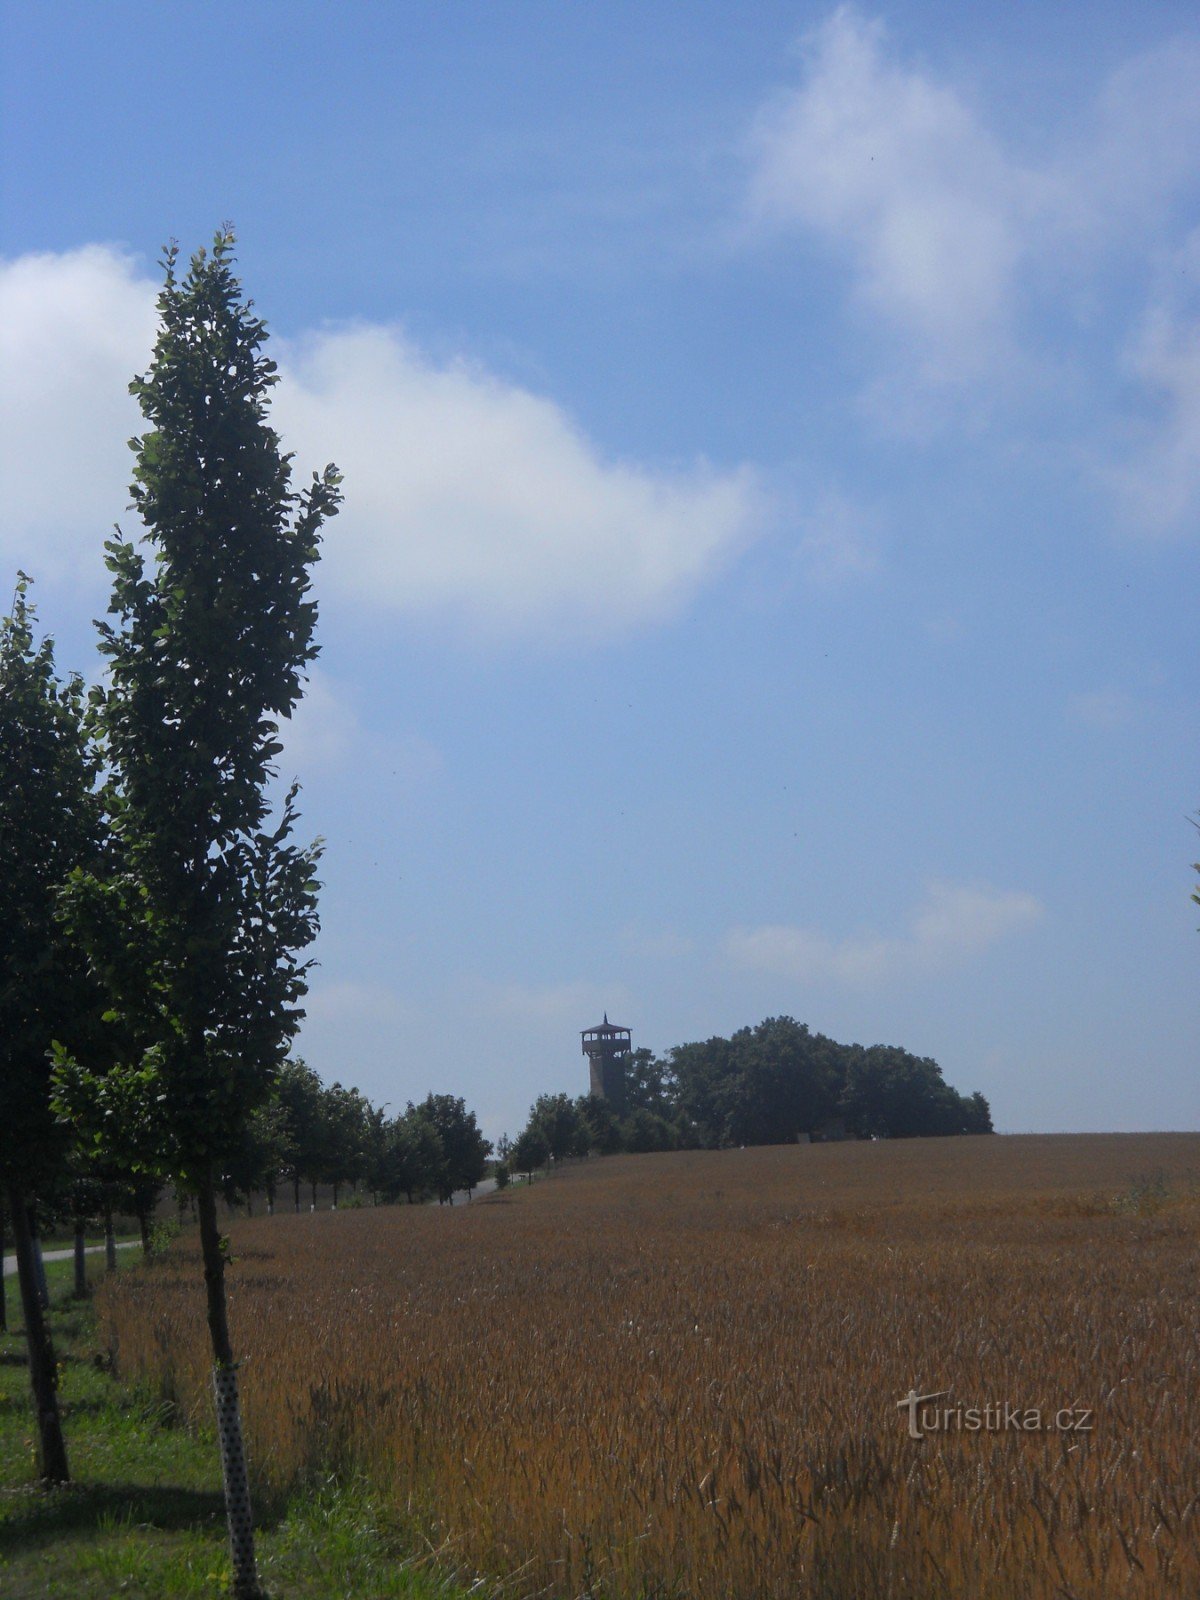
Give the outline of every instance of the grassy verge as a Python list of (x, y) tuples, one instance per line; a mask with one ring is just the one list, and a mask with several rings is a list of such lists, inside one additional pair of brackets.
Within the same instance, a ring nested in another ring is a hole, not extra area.
[[(122, 1384), (109, 1373), (89, 1304), (71, 1301), (72, 1262), (48, 1264), (53, 1304), (52, 1325), (61, 1371), (60, 1396), (73, 1481), (69, 1488), (49, 1493), (36, 1486), (33, 1423), (16, 1282), (8, 1279), (9, 1334), (0, 1334), (0, 1594), (7, 1600), (70, 1595), (73, 1600), (109, 1600), (117, 1594), (139, 1600), (194, 1600), (228, 1593), (228, 1565), (216, 1440), (177, 1426), (171, 1410)], [(284, 1600), (460, 1600), (465, 1591), (414, 1559), (384, 1507), (362, 1488), (329, 1482), (293, 1501), (259, 1506), (259, 1566), (269, 1595)], [(88, 1258), (92, 1278), (103, 1271), (103, 1259)]]

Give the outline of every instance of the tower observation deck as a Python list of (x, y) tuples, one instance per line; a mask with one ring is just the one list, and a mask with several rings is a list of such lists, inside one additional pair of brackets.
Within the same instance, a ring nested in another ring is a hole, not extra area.
[(623, 1115), (625, 1107), (625, 1065), (631, 1053), (631, 1033), (629, 1028), (611, 1024), (605, 1012), (603, 1023), (582, 1032), (582, 1053), (590, 1059), (590, 1093), (610, 1102), (618, 1115)]

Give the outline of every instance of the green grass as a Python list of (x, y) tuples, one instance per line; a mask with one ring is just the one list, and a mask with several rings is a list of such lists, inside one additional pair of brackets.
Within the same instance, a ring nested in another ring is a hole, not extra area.
[[(48, 1287), (53, 1301), (57, 1302), (53, 1325), (57, 1330), (59, 1318), (74, 1287), (74, 1263), (72, 1259), (45, 1262)], [(10, 1328), (14, 1327), (19, 1334), (22, 1326), (17, 1276), (12, 1275), (5, 1279)], [(94, 1285), (100, 1281), (105, 1271), (105, 1259), (102, 1252), (93, 1252), (85, 1257), (89, 1284)], [(140, 1258), (140, 1251), (123, 1248), (118, 1251), (118, 1268), (125, 1271)]]
[[(73, 1263), (48, 1263), (52, 1300), (51, 1322), (61, 1371), (60, 1399), (73, 1482), (62, 1490), (46, 1491), (35, 1482), (34, 1427), (15, 1279), (7, 1281), (10, 1332), (0, 1336), (0, 1594), (7, 1600), (70, 1596), (72, 1600), (192, 1600), (228, 1594), (228, 1562), (215, 1435), (178, 1426), (171, 1408), (134, 1391), (109, 1374), (89, 1303), (72, 1301)], [(467, 1591), (413, 1555), (402, 1528), (369, 1490), (328, 1480), (289, 1502), (262, 1500), (257, 1507), (260, 1573), (271, 1600), (464, 1600)], [(103, 1271), (103, 1256), (87, 1258), (93, 1282)], [(121, 1252), (120, 1270), (130, 1270), (140, 1252)]]

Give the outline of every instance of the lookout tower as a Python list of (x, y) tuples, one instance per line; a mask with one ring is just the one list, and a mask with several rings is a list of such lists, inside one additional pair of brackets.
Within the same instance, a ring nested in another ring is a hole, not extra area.
[(608, 1100), (618, 1115), (623, 1114), (625, 1107), (625, 1067), (631, 1053), (631, 1036), (629, 1028), (610, 1024), (605, 1013), (603, 1023), (582, 1032), (582, 1051), (590, 1060), (590, 1094)]

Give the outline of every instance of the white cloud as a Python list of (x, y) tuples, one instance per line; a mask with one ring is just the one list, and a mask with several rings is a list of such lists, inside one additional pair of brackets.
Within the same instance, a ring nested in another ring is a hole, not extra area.
[(831, 981), (852, 986), (868, 986), (904, 978), (932, 977), (958, 966), (1008, 936), (1033, 925), (1045, 913), (1042, 904), (1031, 894), (937, 881), (929, 885), (924, 902), (915, 913), (906, 933), (892, 937), (869, 933), (837, 941), (816, 930), (781, 925), (732, 929), (726, 940), (726, 954), (735, 964), (807, 983)]
[[(885, 26), (844, 5), (806, 40), (802, 80), (763, 109), (754, 130), (748, 204), (757, 231), (802, 230), (823, 240), (847, 261), (857, 303), (898, 342), (882, 362), (886, 370), (899, 350), (902, 367), (874, 384), (874, 406), (895, 428), (923, 429), (932, 388), (975, 382), (982, 394), (1001, 381), (1033, 376), (1027, 312), (1049, 294), (1056, 335), (1079, 315), (1094, 316), (1094, 292), (1106, 262), (1122, 254), (1140, 268), (1170, 232), (1172, 204), (1200, 170), (1200, 44), (1186, 37), (1128, 60), (1102, 87), (1092, 107), (1075, 116), (1052, 148), (1029, 160), (952, 84), (900, 58)], [(1192, 395), (1194, 383), (1152, 337), (1142, 359), (1145, 382)], [(1185, 428), (1163, 442), (1178, 489), (1184, 476)]]
[(1171, 269), (1145, 317), (1127, 363), (1150, 397), (1152, 414), (1144, 423), (1143, 436), (1121, 467), (1106, 470), (1101, 477), (1116, 493), (1119, 516), (1127, 527), (1144, 534), (1162, 536), (1193, 525), (1200, 510), (1200, 317), (1186, 302), (1176, 285), (1194, 286), (1200, 266), (1200, 229), (1171, 261)]
[[(327, 533), (320, 578), (382, 616), (433, 617), (487, 636), (579, 637), (652, 623), (676, 611), (754, 535), (762, 518), (761, 497), (749, 468), (720, 472), (701, 463), (671, 471), (605, 459), (560, 406), (465, 362), (436, 365), (394, 328), (363, 326), (273, 345), (282, 380), (275, 392), (274, 421), (297, 456), (298, 475), (334, 459), (346, 475), (346, 505)], [(0, 530), (0, 557), (42, 574), (80, 564), (98, 576), (103, 538), (126, 510), (132, 458), (125, 444), (141, 423), (127, 390), (130, 377), (147, 365), (153, 338), (157, 285), (115, 248), (90, 246), (61, 255), (33, 255), (0, 264), (0, 352), (4, 373), (0, 465), (8, 486)]]
[(753, 476), (748, 470), (720, 474), (703, 466), (672, 474), (604, 460), (559, 406), (465, 363), (434, 366), (395, 329), (365, 327), (317, 336), (286, 354), (277, 414), (288, 443), (304, 459), (335, 458), (347, 478), (347, 505), (326, 540), (325, 566), (333, 582), (379, 609), (407, 615), (433, 613), (492, 636), (531, 631), (575, 638), (658, 620), (683, 604), (753, 533), (759, 512)]
[(62, 254), (35, 254), (0, 263), (0, 469), (6, 487), (0, 521), (0, 559), (38, 575), (70, 573), (83, 561), (91, 577), (102, 571), (103, 542), (128, 504), (133, 457), (125, 442), (140, 429), (141, 415), (128, 390), (131, 378), (147, 364), (155, 335), (155, 287), (139, 275), (132, 260), (113, 248), (92, 245)]
[(1144, 256), (1148, 238), (1158, 233), (1178, 192), (1196, 177), (1200, 147), (1200, 97), (1195, 93), (1200, 74), (1200, 41), (1181, 35), (1167, 44), (1138, 54), (1117, 68), (1101, 89), (1093, 112), (1048, 166), (1055, 213), (1054, 226), (1065, 234), (1074, 229), (1084, 250), (1098, 242), (1123, 245)]
[(977, 372), (1007, 340), (1011, 294), (1030, 198), (1031, 178), (1014, 164), (955, 91), (886, 58), (884, 27), (843, 6), (809, 40), (804, 81), (765, 110), (757, 125), (750, 209), (762, 225), (808, 227), (848, 252), (855, 270), (857, 290), (867, 305), (918, 340), (925, 377), (940, 380)]

